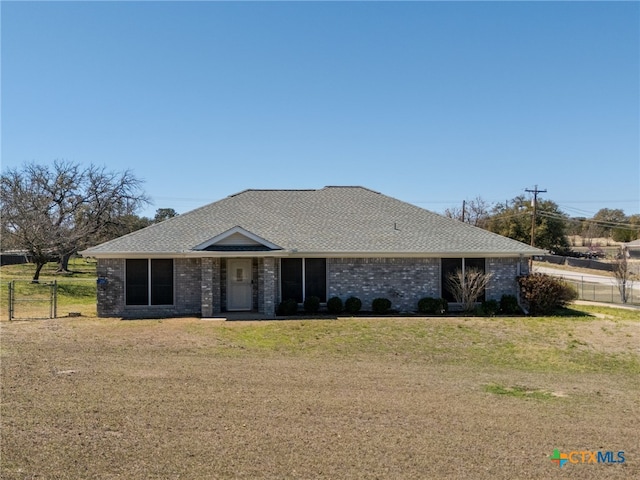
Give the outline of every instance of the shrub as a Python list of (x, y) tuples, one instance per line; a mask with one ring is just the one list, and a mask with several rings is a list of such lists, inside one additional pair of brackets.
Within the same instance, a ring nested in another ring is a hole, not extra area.
[(392, 303), (389, 299), (385, 298), (375, 298), (372, 303), (372, 309), (374, 313), (380, 314), (384, 314), (388, 313), (391, 308)]
[(334, 314), (338, 314), (342, 312), (343, 310), (343, 304), (342, 300), (338, 297), (331, 297), (327, 302), (327, 308), (329, 313)]
[(295, 299), (288, 299), (281, 302), (278, 307), (278, 315), (289, 316), (297, 314), (298, 303)]
[(471, 268), (464, 270), (459, 269), (446, 276), (446, 283), (448, 288), (456, 302), (461, 303), (464, 312), (470, 312), (474, 310), (479, 299), (488, 286), (493, 274), (485, 272), (476, 268)]
[(445, 314), (449, 311), (448, 308), (448, 304), (447, 300), (443, 298), (439, 298), (438, 300), (440, 301), (439, 311), (441, 314)]
[(572, 287), (562, 280), (543, 274), (534, 273), (527, 276), (521, 277), (518, 280), (522, 293), (522, 297), (528, 306), (530, 315), (546, 315), (551, 313), (555, 310), (564, 306), (571, 301), (577, 298), (577, 293)]
[(418, 312), (424, 314), (442, 314), (448, 312), (448, 304), (446, 300), (442, 298), (425, 297), (420, 299), (418, 303)]
[(500, 305), (498, 301), (494, 299), (490, 299), (483, 302), (480, 308), (480, 314), (487, 316), (494, 316), (498, 313), (500, 309)]
[(305, 298), (304, 303), (304, 310), (308, 313), (316, 313), (319, 311), (320, 307), (320, 298), (316, 296), (310, 296)]
[(362, 307), (362, 303), (360, 299), (356, 297), (352, 296), (345, 301), (345, 309), (348, 313), (353, 314), (358, 313)]
[(503, 294), (500, 300), (500, 312), (509, 315), (522, 313), (516, 296), (513, 295)]

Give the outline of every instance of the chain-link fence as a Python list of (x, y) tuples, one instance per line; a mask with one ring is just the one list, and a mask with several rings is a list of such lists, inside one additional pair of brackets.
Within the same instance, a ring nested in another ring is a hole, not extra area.
[[(563, 280), (574, 287), (578, 294), (578, 299), (583, 300), (610, 303), (623, 303), (621, 293), (618, 285), (612, 282), (611, 284), (589, 282), (578, 278), (565, 278)], [(627, 282), (626, 288), (627, 300), (628, 304), (640, 304), (640, 282)]]

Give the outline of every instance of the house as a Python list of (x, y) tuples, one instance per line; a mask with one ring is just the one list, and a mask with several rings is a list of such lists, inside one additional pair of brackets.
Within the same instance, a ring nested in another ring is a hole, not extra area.
[(205, 206), (83, 251), (82, 255), (96, 258), (98, 262), (98, 315), (103, 316), (132, 317), (153, 317), (194, 315), (209, 317), (236, 311), (253, 312), (266, 318), (274, 316), (280, 301), (292, 298), (301, 303), (307, 296), (318, 296), (322, 303), (334, 296), (344, 299), (354, 295), (361, 299), (364, 311), (370, 309), (373, 298), (384, 297), (392, 301), (392, 308), (402, 311), (417, 311), (417, 301), (424, 296), (452, 299), (444, 279), (455, 269), (479, 268), (493, 274), (484, 298), (499, 300), (503, 294), (518, 295), (517, 276), (528, 273), (528, 258), (545, 252), (513, 240), (443, 216), (362, 187), (330, 187), (315, 190), (246, 190)]

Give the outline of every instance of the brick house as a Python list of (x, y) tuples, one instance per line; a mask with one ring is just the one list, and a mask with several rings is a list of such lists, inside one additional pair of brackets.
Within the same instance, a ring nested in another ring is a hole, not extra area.
[(382, 296), (392, 301), (392, 308), (402, 311), (417, 311), (417, 301), (424, 296), (451, 298), (444, 280), (455, 269), (478, 268), (493, 274), (485, 299), (499, 299), (504, 294), (518, 295), (517, 276), (528, 273), (528, 261), (531, 256), (546, 253), (522, 243), (434, 213), (362, 187), (326, 187), (318, 190), (247, 190), (157, 224), (85, 250), (81, 254), (98, 260), (98, 315), (122, 317), (217, 316), (226, 312), (252, 312), (266, 318), (273, 317), (281, 300), (293, 298), (301, 303), (307, 296), (318, 296), (322, 303), (334, 296), (344, 299), (355, 295), (363, 301), (363, 310), (369, 310), (373, 299)]

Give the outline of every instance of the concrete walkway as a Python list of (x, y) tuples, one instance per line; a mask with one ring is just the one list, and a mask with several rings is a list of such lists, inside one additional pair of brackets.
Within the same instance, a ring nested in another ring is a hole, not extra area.
[[(602, 306), (605, 307), (616, 308), (630, 310), (634, 310), (640, 312), (640, 305), (625, 304), (615, 303), (609, 303), (599, 302), (580, 300), (575, 300), (571, 304), (582, 305)], [(640, 319), (640, 314), (638, 318)]]

